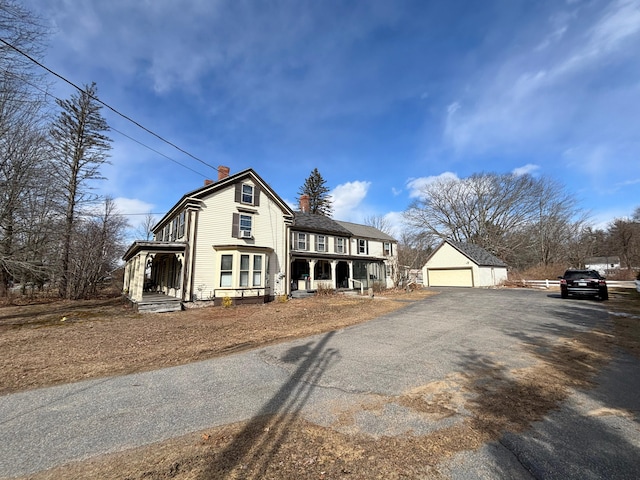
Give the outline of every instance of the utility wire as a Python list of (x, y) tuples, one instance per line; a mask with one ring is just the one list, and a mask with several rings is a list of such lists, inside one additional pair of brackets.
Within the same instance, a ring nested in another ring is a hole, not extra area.
[[(178, 161), (138, 140), (111, 126), (109, 126), (109, 131), (114, 131), (136, 143), (165, 158), (197, 174), (207, 179), (207, 176)], [(49, 96), (61, 102), (62, 100), (58, 97), (43, 89), (39, 86), (24, 79), (20, 79), (25, 83), (36, 89), (41, 92), (46, 96)], [(13, 74), (7, 71), (6, 73)]]
[[(93, 95), (89, 95), (89, 97), (106, 107), (113, 112), (137, 126), (143, 130), (190, 157), (206, 166), (207, 166), (217, 171), (219, 169), (193, 155), (175, 144), (152, 131), (126, 115), (117, 110)], [(78, 91), (83, 92), (84, 90), (74, 83), (41, 63), (37, 60), (21, 50), (17, 47), (0, 38), (0, 42), (11, 48), (51, 74), (62, 80), (77, 89)]]

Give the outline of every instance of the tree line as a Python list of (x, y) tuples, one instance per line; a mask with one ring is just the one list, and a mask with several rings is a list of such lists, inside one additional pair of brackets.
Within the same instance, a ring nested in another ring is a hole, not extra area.
[[(572, 267), (581, 269), (590, 257), (619, 257), (622, 268), (630, 272), (640, 268), (640, 207), (636, 208), (631, 217), (614, 219), (606, 228), (596, 229), (589, 222), (587, 213), (578, 206), (575, 195), (568, 191), (564, 185), (556, 180), (542, 176), (488, 173), (477, 173), (465, 178), (443, 176), (419, 188), (418, 196), (403, 213), (403, 224), (400, 232), (394, 231), (394, 226), (385, 216), (373, 215), (365, 218), (364, 223), (398, 238), (397, 263), (394, 273), (397, 284), (410, 280), (409, 270), (422, 268), (431, 252), (446, 239), (479, 245), (505, 262), (510, 268), (521, 272), (538, 267), (543, 271)], [(332, 215), (332, 200), (325, 180), (316, 167), (299, 190), (299, 195), (308, 195), (310, 202), (310, 212), (328, 216)]]
[(45, 78), (22, 52), (33, 58), (41, 56), (47, 33), (40, 20), (13, 0), (0, 0), (0, 101), (0, 296), (8, 295), (12, 286), (18, 284), (25, 288), (41, 288), (54, 285), (61, 297), (75, 299), (94, 294), (100, 283), (114, 270), (121, 255), (126, 222), (116, 211), (112, 198), (102, 198), (94, 193), (95, 182), (102, 179), (100, 168), (108, 162), (111, 139), (106, 135), (110, 128), (101, 113), (95, 83), (86, 86), (66, 99), (56, 99), (52, 105)]

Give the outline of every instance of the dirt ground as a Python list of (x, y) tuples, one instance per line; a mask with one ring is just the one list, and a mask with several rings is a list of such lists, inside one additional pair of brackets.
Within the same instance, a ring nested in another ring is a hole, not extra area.
[[(477, 368), (421, 387), (396, 397), (376, 398), (360, 408), (380, 413), (388, 404), (400, 405), (438, 420), (455, 414), (462, 406), (472, 414), (463, 421), (425, 436), (382, 437), (374, 438), (349, 430), (356, 412), (343, 412), (337, 424), (325, 428), (295, 415), (275, 415), (191, 434), (177, 439), (64, 466), (28, 477), (35, 480), (89, 478), (112, 479), (337, 479), (446, 478), (438, 468), (439, 463), (460, 451), (476, 449), (507, 431), (521, 432), (559, 406), (573, 388), (590, 388), (593, 376), (608, 362), (613, 348), (623, 348), (640, 358), (640, 293), (613, 290), (606, 308), (619, 314), (612, 315), (609, 328), (564, 338), (554, 344), (531, 346), (531, 353), (540, 360), (532, 367), (510, 372), (486, 359)], [(88, 378), (147, 370), (194, 361), (293, 338), (332, 330), (371, 319), (431, 294), (428, 290), (410, 293), (396, 292), (382, 299), (329, 296), (262, 305), (188, 310), (177, 314), (134, 314), (117, 300), (50, 304), (0, 308), (0, 390), (2, 394)], [(628, 415), (626, 411), (601, 414)]]

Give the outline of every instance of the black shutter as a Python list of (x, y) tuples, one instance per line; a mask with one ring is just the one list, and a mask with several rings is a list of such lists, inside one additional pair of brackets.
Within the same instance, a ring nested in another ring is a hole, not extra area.
[(239, 214), (237, 213), (233, 213), (232, 228), (232, 237), (237, 238), (239, 237)]
[(235, 202), (237, 203), (241, 203), (242, 193), (242, 184), (240, 183), (236, 183), (235, 186)]
[(258, 186), (254, 186), (254, 206), (260, 206), (260, 193), (261, 191), (259, 187)]

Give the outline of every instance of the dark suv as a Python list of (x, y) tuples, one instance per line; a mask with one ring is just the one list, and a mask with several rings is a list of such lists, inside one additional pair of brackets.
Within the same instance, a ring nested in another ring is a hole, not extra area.
[(602, 300), (608, 300), (608, 290), (605, 278), (600, 275), (597, 271), (591, 270), (567, 270), (562, 277), (558, 277), (560, 280), (561, 298), (566, 298), (570, 295), (597, 296)]

